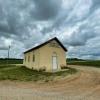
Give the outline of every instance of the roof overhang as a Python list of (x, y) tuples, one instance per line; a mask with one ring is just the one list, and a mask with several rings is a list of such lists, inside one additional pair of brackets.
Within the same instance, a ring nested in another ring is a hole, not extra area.
[(34, 50), (38, 49), (43, 46), (54, 40), (56, 40), (59, 44), (64, 50), (66, 53), (68, 51), (64, 45), (59, 41), (57, 37), (55, 37), (51, 39), (37, 46), (26, 51), (23, 53), (25, 54)]

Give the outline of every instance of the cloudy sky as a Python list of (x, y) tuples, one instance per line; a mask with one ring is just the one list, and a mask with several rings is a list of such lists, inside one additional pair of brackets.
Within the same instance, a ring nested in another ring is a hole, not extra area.
[(17, 58), (22, 58), (23, 56), (23, 52), (28, 49), (34, 46), (55, 36), (59, 38), (61, 42), (65, 45), (68, 50), (68, 57), (76, 57), (86, 59), (100, 59), (100, 0), (50, 0), (0, 0), (0, 50), (0, 57), (7, 57), (7, 53), (6, 49), (10, 44), (11, 46), (10, 53), (10, 57)]

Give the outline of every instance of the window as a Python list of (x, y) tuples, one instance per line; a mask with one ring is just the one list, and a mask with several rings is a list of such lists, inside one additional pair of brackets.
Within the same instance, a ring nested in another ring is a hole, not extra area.
[(59, 43), (57, 43), (54, 41), (50, 43), (50, 47), (54, 47), (58, 48), (61, 47), (57, 44)]
[(33, 62), (35, 62), (35, 55), (33, 53)]

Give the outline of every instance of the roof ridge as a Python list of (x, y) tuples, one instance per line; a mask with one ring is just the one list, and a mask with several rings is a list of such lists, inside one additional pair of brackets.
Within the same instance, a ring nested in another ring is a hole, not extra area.
[(36, 49), (40, 48), (40, 47), (45, 45), (50, 42), (50, 41), (55, 40), (59, 43), (64, 50), (67, 51), (67, 50), (59, 40), (57, 37), (54, 37), (50, 39), (36, 46), (35, 46), (32, 48), (24, 52), (24, 54)]

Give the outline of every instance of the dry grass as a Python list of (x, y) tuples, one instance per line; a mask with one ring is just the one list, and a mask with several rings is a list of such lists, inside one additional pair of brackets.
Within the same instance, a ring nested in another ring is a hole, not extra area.
[(29, 69), (23, 66), (8, 65), (2, 65), (4, 66), (0, 66), (0, 80), (11, 80), (26, 81), (45, 81), (43, 82), (53, 81), (53, 80), (57, 78), (55, 77), (61, 77), (61, 78), (71, 74), (73, 74), (77, 72), (77, 70), (73, 68), (69, 68), (66, 70), (58, 72), (52, 73), (45, 72), (34, 70)]

